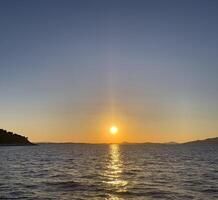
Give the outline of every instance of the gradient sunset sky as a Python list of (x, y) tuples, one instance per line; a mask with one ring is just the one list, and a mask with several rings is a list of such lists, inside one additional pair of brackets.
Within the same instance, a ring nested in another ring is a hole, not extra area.
[[(27, 136), (33, 142), (49, 141), (54, 142), (119, 142), (123, 141), (134, 142), (162, 142), (175, 141), (180, 142), (218, 136), (218, 11), (218, 1), (184, 0), (179, 1), (161, 0), (122, 0), (84, 0), (76, 1), (34, 0), (7, 1), (1, 0), (0, 5), (0, 90), (1, 94), (0, 107), (0, 127)], [(119, 126), (119, 133), (113, 137), (108, 130), (111, 125)]]

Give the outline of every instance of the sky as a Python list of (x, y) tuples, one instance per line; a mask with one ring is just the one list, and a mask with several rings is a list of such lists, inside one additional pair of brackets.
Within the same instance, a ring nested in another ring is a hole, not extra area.
[[(218, 2), (214, 0), (207, 1), (195, 0), (130, 0), (79, 0), (58, 0), (19, 0), (1, 0), (0, 5), (0, 91), (1, 95), (0, 106), (0, 120), (2, 128), (27, 136), (32, 142), (89, 142), (93, 143), (112, 142), (167, 142), (172, 141), (181, 142), (218, 136), (218, 55)], [(116, 125), (119, 129), (119, 133), (113, 137), (108, 130), (111, 125)]]

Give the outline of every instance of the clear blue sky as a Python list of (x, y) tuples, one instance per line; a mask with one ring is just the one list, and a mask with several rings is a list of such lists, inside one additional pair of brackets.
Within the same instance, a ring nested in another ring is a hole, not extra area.
[(59, 1), (37, 0), (6, 1), (2, 0), (0, 4), (0, 90), (1, 94), (0, 109), (1, 127), (29, 136), (34, 141), (81, 141), (94, 142), (109, 141), (109, 138), (105, 139), (104, 126), (114, 123), (122, 127), (122, 140), (135, 141), (181, 141), (218, 136), (218, 55), (218, 2), (214, 0), (207, 1), (193, 0), (181, 1), (159, 0), (143, 1), (138, 0), (126, 1), (112, 0), (108, 1), (104, 0)]

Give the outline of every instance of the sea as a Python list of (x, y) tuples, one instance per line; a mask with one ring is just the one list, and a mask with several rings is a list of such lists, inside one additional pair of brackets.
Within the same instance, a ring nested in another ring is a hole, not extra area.
[(209, 200), (218, 200), (218, 145), (169, 145), (147, 144), (62, 144), (41, 144), (36, 146), (4, 146), (0, 147), (0, 199), (39, 200), (71, 200), (76, 199), (80, 200), (95, 199), (118, 200), (128, 199), (139, 200)]

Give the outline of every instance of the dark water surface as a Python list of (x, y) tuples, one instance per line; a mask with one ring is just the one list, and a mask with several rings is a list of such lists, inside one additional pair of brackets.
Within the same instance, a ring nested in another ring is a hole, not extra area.
[(52, 199), (130, 199), (143, 199), (147, 200), (154, 199), (165, 199), (180, 200), (192, 199), (213, 200), (218, 199), (218, 148), (216, 145), (212, 146), (193, 146), (171, 145), (90, 145), (66, 144), (64, 145), (44, 145), (24, 147), (0, 147), (0, 199), (31, 199), (35, 200)]

